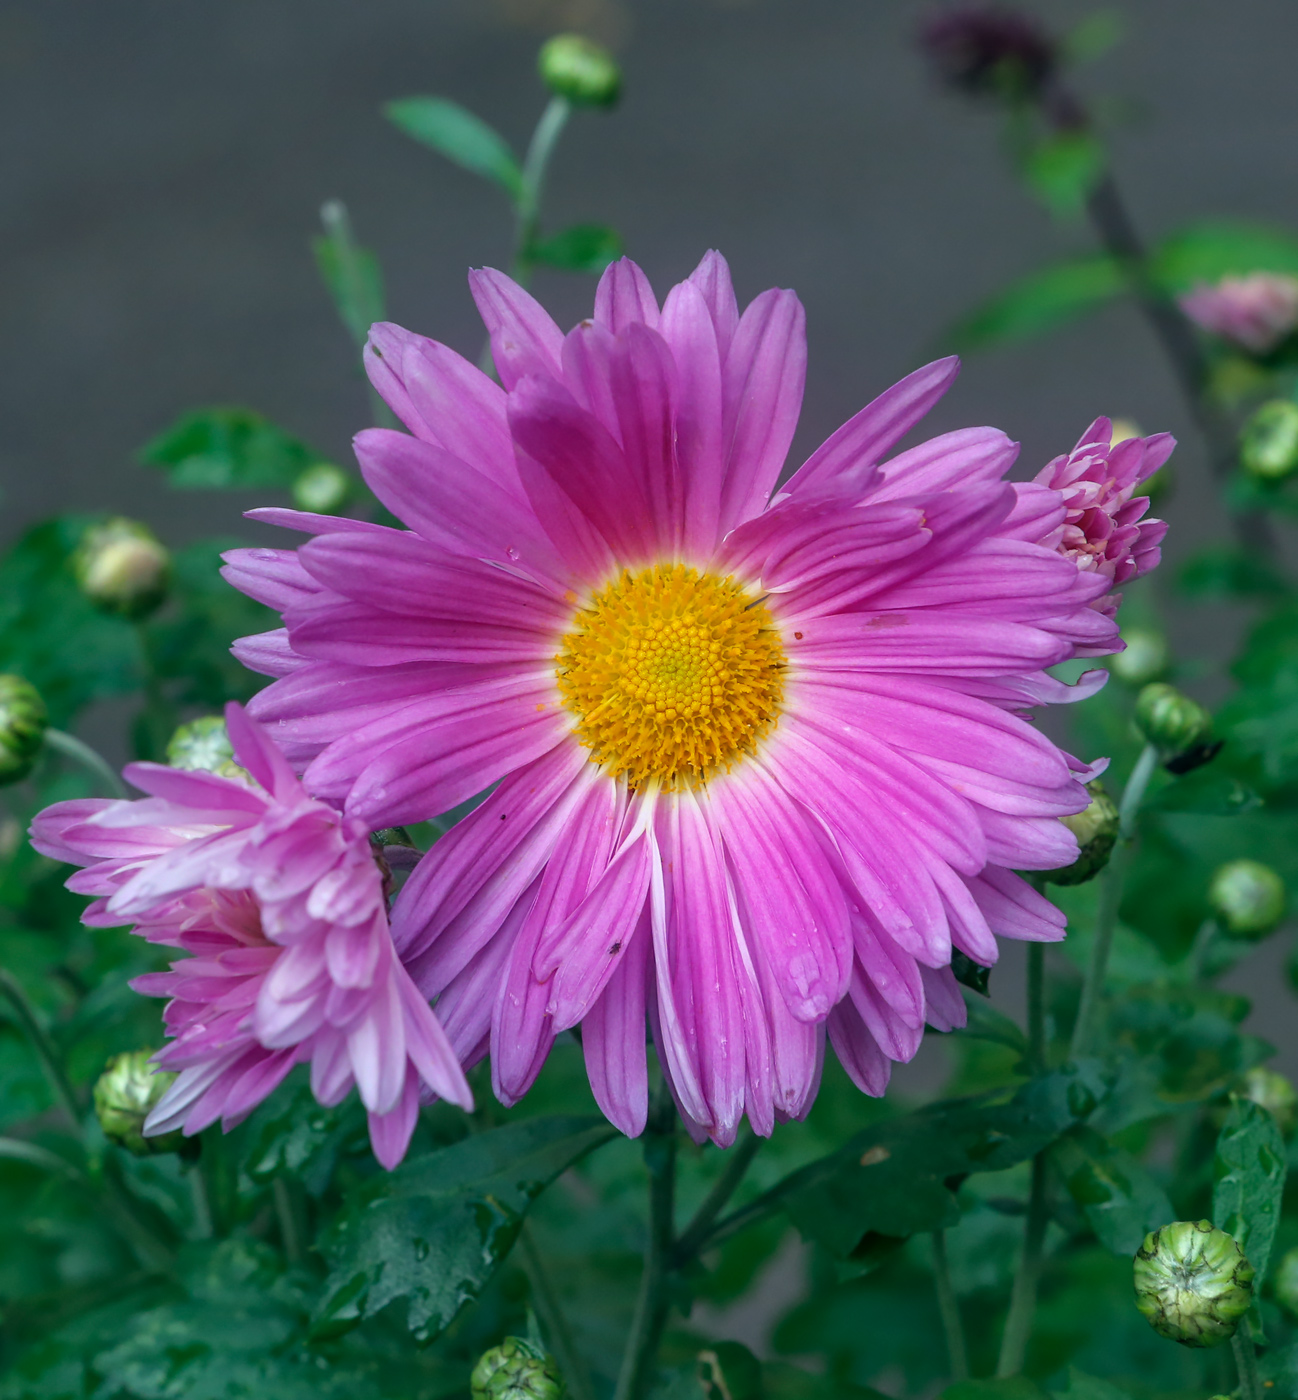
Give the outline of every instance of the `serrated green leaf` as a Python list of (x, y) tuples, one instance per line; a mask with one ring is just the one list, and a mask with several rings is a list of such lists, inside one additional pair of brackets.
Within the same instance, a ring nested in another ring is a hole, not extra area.
[(1151, 269), (1157, 281), (1171, 294), (1187, 291), (1200, 282), (1214, 283), (1224, 276), (1262, 270), (1298, 275), (1298, 237), (1283, 228), (1233, 221), (1210, 221), (1187, 226), (1164, 240), (1152, 254)]
[(1126, 289), (1126, 281), (1117, 263), (1104, 255), (1095, 255), (1048, 267), (1020, 279), (967, 314), (947, 336), (954, 350), (971, 351), (1025, 340), (1073, 321), (1114, 299)]
[(1023, 159), (1023, 175), (1032, 190), (1054, 214), (1073, 217), (1082, 211), (1089, 196), (1103, 175), (1107, 162), (1106, 150), (1098, 138), (1088, 131), (1066, 131), (1053, 134), (1032, 146)]
[(167, 470), (171, 486), (181, 489), (264, 489), (287, 488), (305, 468), (320, 460), (320, 455), (255, 411), (236, 407), (211, 407), (190, 412), (146, 445), (139, 454), (144, 463)]
[(1115, 1254), (1130, 1256), (1137, 1250), (1147, 1233), (1176, 1218), (1167, 1195), (1140, 1163), (1126, 1153), (1114, 1148), (1103, 1136), (1082, 1124), (1066, 1132), (1051, 1149), (1052, 1157), (1072, 1197), (1102, 1244)]
[(623, 243), (617, 232), (610, 227), (596, 224), (584, 224), (571, 227), (546, 239), (535, 242), (528, 251), (528, 256), (535, 262), (564, 270), (597, 274), (623, 254)]
[(1287, 1168), (1285, 1142), (1272, 1114), (1253, 1101), (1235, 1094), (1217, 1141), (1213, 1167), (1213, 1223), (1236, 1239), (1255, 1271), (1254, 1289), (1260, 1292), (1279, 1220)]
[(436, 97), (422, 96), (389, 102), (383, 109), (386, 117), (411, 138), (436, 151), (468, 171), (493, 181), (503, 187), (517, 201), (523, 193), (522, 171), (509, 145), (491, 126), (456, 102)]
[(314, 1327), (320, 1335), (330, 1335), (402, 1298), (406, 1301), (408, 1326), (422, 1342), (438, 1335), (466, 1303), (476, 1298), (512, 1246), (530, 1204), (561, 1172), (616, 1134), (603, 1119), (557, 1116), (531, 1119), (482, 1133), (414, 1160), (353, 1193), (344, 1212), (320, 1244), (332, 1269)]

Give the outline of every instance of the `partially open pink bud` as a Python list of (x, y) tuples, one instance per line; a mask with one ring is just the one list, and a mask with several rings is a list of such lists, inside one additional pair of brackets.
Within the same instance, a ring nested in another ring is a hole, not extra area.
[(1241, 276), (1226, 276), (1214, 285), (1202, 283), (1178, 299), (1182, 310), (1200, 327), (1235, 343), (1256, 354), (1265, 354), (1287, 337), (1298, 325), (1298, 278), (1283, 274), (1260, 271)]

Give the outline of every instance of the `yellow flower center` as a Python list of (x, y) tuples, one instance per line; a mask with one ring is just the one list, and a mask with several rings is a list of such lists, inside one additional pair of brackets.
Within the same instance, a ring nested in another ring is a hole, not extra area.
[(755, 749), (759, 739), (775, 726), (781, 709), (785, 653), (769, 609), (732, 579), (703, 573), (681, 564), (662, 564), (634, 573), (625, 571), (578, 611), (556, 657), (556, 676), (565, 706), (578, 718), (577, 737), (591, 752), (591, 759), (636, 789), (654, 780), (665, 790), (701, 783)]

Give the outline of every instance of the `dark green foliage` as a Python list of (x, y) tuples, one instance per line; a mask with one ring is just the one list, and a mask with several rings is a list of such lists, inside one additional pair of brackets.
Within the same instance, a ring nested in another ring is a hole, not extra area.
[(1255, 1289), (1260, 1290), (1264, 1281), (1279, 1220), (1287, 1168), (1285, 1144), (1274, 1118), (1266, 1109), (1240, 1096), (1234, 1096), (1218, 1139), (1213, 1167), (1213, 1193), (1212, 1214), (1214, 1223), (1236, 1239), (1255, 1271)]
[(166, 470), (171, 485), (180, 489), (261, 490), (286, 490), (306, 467), (319, 460), (320, 455), (252, 409), (217, 406), (188, 413), (141, 449), (142, 462)]
[(439, 97), (413, 97), (388, 103), (383, 110), (389, 120), (407, 135), (473, 173), (497, 183), (516, 199), (522, 194), (522, 172), (508, 143), (487, 123), (457, 103)]
[(534, 262), (564, 270), (591, 273), (598, 273), (623, 254), (622, 241), (616, 231), (604, 225), (584, 224), (574, 226), (532, 244), (527, 253)]

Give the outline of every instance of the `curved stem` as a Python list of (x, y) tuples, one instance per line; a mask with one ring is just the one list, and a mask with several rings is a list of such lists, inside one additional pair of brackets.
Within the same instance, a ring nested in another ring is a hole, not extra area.
[(664, 1087), (654, 1107), (644, 1138), (644, 1155), (650, 1178), (649, 1225), (641, 1283), (613, 1400), (642, 1400), (651, 1383), (669, 1303), (667, 1285), (672, 1268), (676, 1134), (675, 1107)]
[(522, 172), (522, 191), (517, 203), (516, 245), (511, 275), (524, 286), (531, 272), (530, 250), (538, 232), (540, 207), (548, 166), (560, 136), (572, 112), (571, 104), (565, 97), (555, 95), (550, 100), (537, 123), (525, 157)]
[(1262, 1400), (1264, 1392), (1259, 1374), (1254, 1343), (1247, 1334), (1247, 1323), (1246, 1319), (1232, 1337), (1232, 1349), (1240, 1382), (1239, 1391), (1241, 1400)]
[(763, 1140), (749, 1129), (742, 1141), (730, 1149), (725, 1167), (710, 1192), (678, 1239), (673, 1252), (673, 1266), (679, 1268), (687, 1264), (700, 1253), (708, 1241), (713, 1224), (743, 1179)]
[(956, 1382), (967, 1380), (970, 1376), (966, 1340), (957, 1297), (952, 1284), (945, 1242), (945, 1231), (937, 1230), (932, 1233), (936, 1293), (947, 1346), (951, 1381)]
[(71, 734), (51, 728), (46, 731), (45, 742), (51, 748), (78, 763), (97, 777), (113, 798), (126, 799), (129, 795), (127, 789), (118, 775), (99, 753)]
[(1045, 1152), (1033, 1158), (1031, 1186), (1021, 1259), (1015, 1278), (996, 1371), (996, 1378), (1007, 1378), (1021, 1372), (1032, 1325), (1049, 1215)]
[(562, 1374), (570, 1400), (595, 1400), (595, 1391), (588, 1367), (576, 1344), (569, 1324), (528, 1222), (524, 1220), (518, 1240), (523, 1268), (527, 1276), (533, 1305), (545, 1333), (546, 1340)]
[(0, 994), (8, 1001), (38, 1058), (55, 1099), (68, 1118), (72, 1127), (79, 1133), (81, 1129), (82, 1110), (74, 1090), (66, 1074), (57, 1048), (40, 1022), (21, 985), (8, 971), (0, 969)]
[(1157, 765), (1158, 755), (1154, 745), (1147, 744), (1141, 753), (1129, 778), (1120, 804), (1117, 843), (1111, 859), (1100, 876), (1099, 900), (1094, 941), (1080, 1001), (1069, 1057), (1075, 1060), (1091, 1052), (1098, 1010), (1103, 994), (1108, 962), (1126, 873), (1131, 857), (1136, 818), (1147, 787)]

